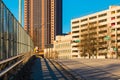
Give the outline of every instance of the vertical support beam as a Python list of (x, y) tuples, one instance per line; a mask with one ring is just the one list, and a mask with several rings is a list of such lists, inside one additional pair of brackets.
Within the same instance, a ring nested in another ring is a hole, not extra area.
[(19, 0), (19, 23), (22, 24), (22, 0)]

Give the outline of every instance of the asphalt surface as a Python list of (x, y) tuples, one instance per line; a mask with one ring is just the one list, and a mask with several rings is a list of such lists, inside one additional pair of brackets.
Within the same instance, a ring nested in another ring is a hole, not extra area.
[(73, 59), (71, 60), (55, 60), (60, 63), (59, 64), (63, 66), (76, 76), (78, 76), (82, 78), (84, 80), (120, 80), (120, 60), (114, 59)]

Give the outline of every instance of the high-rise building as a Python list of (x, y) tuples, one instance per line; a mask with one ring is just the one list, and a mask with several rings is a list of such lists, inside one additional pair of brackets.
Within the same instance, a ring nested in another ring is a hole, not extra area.
[(25, 0), (24, 3), (24, 23), (25, 27), (24, 25), (25, 30), (29, 33), (34, 42), (35, 46), (37, 46), (41, 49), (43, 49), (48, 46), (45, 45), (49, 44), (53, 44), (53, 42), (55, 38), (56, 35), (61, 35), (62, 33), (62, 0)]

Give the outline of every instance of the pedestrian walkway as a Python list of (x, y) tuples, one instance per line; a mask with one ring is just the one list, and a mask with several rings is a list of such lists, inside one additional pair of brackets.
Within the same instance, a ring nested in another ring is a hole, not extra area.
[(31, 79), (34, 80), (68, 80), (61, 72), (58, 68), (54, 67), (56, 66), (52, 64), (49, 60), (42, 58), (38, 58), (33, 62), (35, 63), (31, 66), (33, 66), (32, 69)]

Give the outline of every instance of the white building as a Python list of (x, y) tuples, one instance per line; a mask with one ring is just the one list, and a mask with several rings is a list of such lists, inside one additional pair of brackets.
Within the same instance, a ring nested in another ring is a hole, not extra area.
[[(82, 48), (79, 47), (80, 44), (85, 41), (84, 38), (86, 36), (87, 36), (89, 31), (96, 37), (94, 38), (100, 42), (96, 43), (102, 45), (102, 47), (98, 47), (97, 50), (97, 55), (100, 56), (103, 52), (104, 54), (105, 50), (108, 50), (113, 47), (115, 50), (117, 47), (119, 52), (120, 50), (120, 6), (110, 6), (109, 9), (99, 12), (84, 16), (79, 18), (73, 19), (71, 21), (72, 38), (72, 40), (80, 40), (80, 43), (74, 43), (73, 41), (72, 48), (72, 55), (73, 53), (75, 57), (79, 57), (80, 51), (82, 51)], [(109, 38), (109, 41), (108, 39), (105, 43), (105, 38)]]

